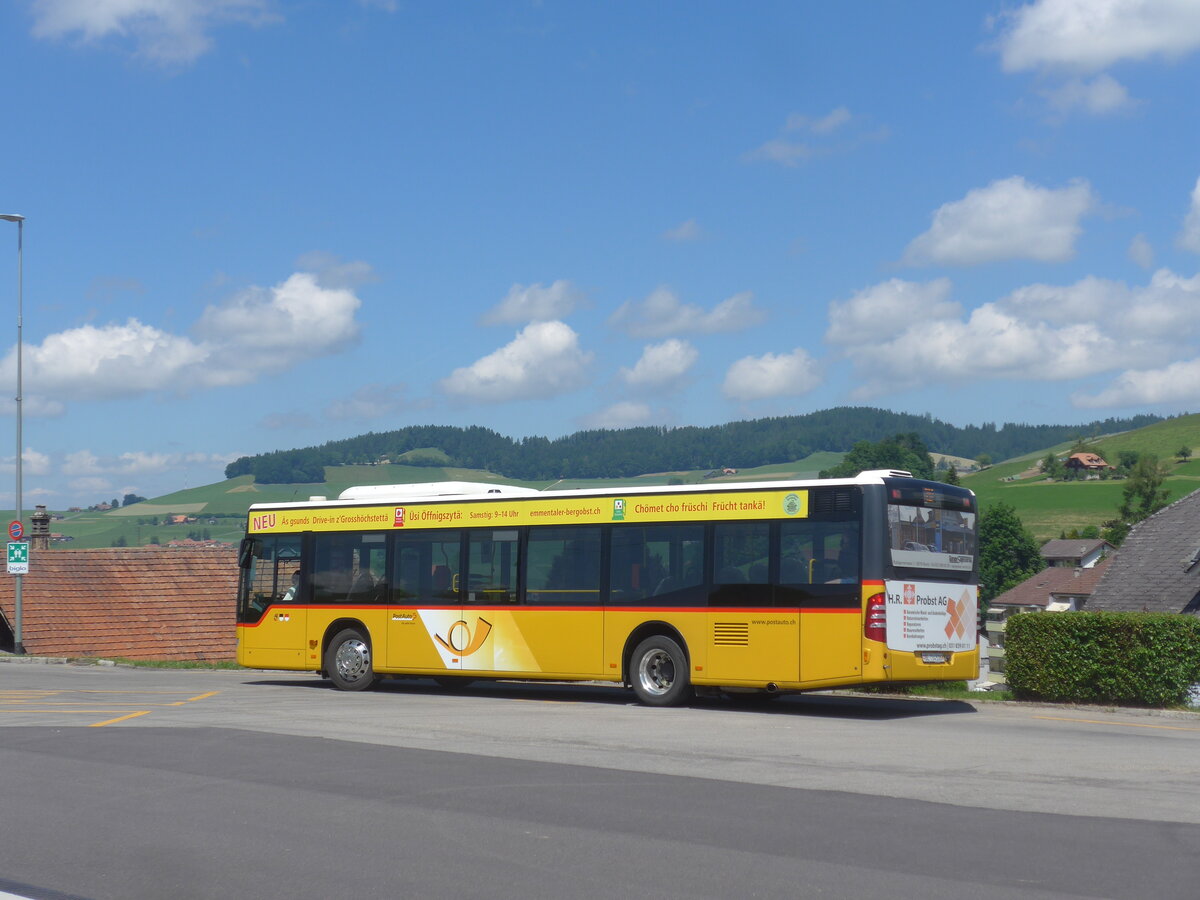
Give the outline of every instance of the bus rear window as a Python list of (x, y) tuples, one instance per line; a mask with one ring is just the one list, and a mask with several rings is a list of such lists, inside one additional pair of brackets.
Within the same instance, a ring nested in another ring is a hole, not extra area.
[(888, 508), (889, 543), (892, 565), (896, 567), (939, 570), (957, 572), (970, 572), (974, 567), (976, 551), (976, 516), (972, 497), (926, 490), (922, 491), (892, 491)]

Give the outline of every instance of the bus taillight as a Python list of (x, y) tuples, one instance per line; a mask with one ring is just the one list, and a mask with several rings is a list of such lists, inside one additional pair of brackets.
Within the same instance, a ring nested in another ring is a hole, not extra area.
[(864, 626), (864, 635), (866, 639), (882, 642), (886, 642), (886, 605), (885, 594), (881, 592), (868, 597), (866, 616)]

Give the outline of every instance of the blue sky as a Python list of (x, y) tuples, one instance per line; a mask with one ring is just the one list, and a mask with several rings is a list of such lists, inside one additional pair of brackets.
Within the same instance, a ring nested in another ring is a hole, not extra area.
[[(231, 458), (416, 424), (482, 425), (514, 437), (646, 424), (703, 425), (863, 403), (965, 423), (1071, 423), (1144, 412), (1171, 414), (1200, 409), (1200, 6), (1190, 0), (1039, 0), (1029, 3), (400, 2), (265, 0), (17, 0), (0, 5), (5, 71), (0, 212), (24, 214), (24, 504), (85, 505), (131, 492), (151, 496), (219, 480)], [(0, 383), (15, 385), (16, 225), (0, 221), (0, 349)], [(0, 500), (12, 505), (15, 389), (4, 390)]]

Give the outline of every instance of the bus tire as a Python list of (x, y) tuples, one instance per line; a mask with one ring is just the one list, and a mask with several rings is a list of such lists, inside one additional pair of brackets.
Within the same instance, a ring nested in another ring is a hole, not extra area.
[(687, 657), (680, 645), (672, 639), (663, 635), (653, 635), (640, 642), (633, 652), (630, 663), (630, 681), (637, 699), (647, 706), (673, 706), (681, 704), (692, 698), (693, 692), (690, 681)]
[(367, 637), (358, 628), (347, 628), (338, 632), (329, 643), (325, 653), (324, 668), (334, 686), (342, 691), (360, 691), (371, 687), (376, 681), (373, 667), (371, 646)]

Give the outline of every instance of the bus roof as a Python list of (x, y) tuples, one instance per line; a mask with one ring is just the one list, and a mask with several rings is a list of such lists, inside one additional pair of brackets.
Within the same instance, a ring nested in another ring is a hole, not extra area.
[(251, 505), (250, 510), (312, 508), (375, 504), (412, 503), (445, 500), (492, 500), (519, 497), (596, 497), (631, 494), (693, 493), (709, 493), (774, 490), (852, 485), (883, 484), (885, 478), (912, 478), (911, 473), (901, 470), (869, 470), (853, 478), (762, 481), (700, 485), (619, 485), (604, 487), (551, 491), (494, 483), (453, 481), (387, 485), (350, 486), (334, 500), (314, 495), (305, 501), (265, 502)]

